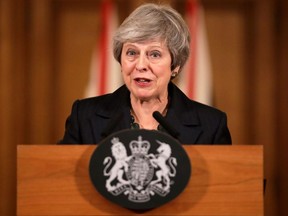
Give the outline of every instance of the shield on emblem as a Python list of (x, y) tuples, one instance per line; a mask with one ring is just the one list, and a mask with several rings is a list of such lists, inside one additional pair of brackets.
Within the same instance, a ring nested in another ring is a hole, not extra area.
[(127, 178), (131, 181), (129, 182), (133, 185), (139, 190), (143, 189), (151, 180), (153, 178), (154, 170), (148, 158), (143, 155), (137, 155), (139, 156), (134, 156), (129, 162), (129, 166), (130, 168), (128, 172), (127, 173)]
[(191, 164), (188, 156), (180, 143), (169, 135), (164, 132), (138, 129), (140, 130), (125, 130), (112, 134), (99, 143), (92, 155), (89, 166), (90, 178), (97, 191), (107, 199), (126, 208), (137, 210), (146, 210), (158, 207), (172, 200), (180, 194), (185, 188), (190, 178), (191, 172)]

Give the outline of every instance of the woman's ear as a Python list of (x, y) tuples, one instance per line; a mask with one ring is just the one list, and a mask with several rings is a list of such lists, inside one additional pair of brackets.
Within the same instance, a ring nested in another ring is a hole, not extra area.
[(177, 66), (174, 70), (176, 73), (177, 71), (177, 75), (178, 74), (180, 70), (180, 66)]
[(180, 68), (180, 66), (178, 66), (172, 71), (171, 76), (173, 78), (174, 78), (178, 75)]

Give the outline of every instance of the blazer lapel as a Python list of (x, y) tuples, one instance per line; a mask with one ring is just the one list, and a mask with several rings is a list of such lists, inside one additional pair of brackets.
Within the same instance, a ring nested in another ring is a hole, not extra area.
[(202, 132), (202, 130), (198, 115), (191, 103), (190, 99), (188, 99), (186, 95), (181, 92), (174, 84), (170, 83), (169, 86), (169, 95), (171, 95), (171, 99), (170, 104), (166, 118), (175, 128), (180, 133), (178, 140), (183, 144), (193, 144), (197, 142), (197, 140)]
[(107, 100), (103, 101), (99, 107), (101, 108), (95, 110), (95, 114), (90, 120), (90, 122), (93, 132), (94, 139), (96, 143), (100, 142), (104, 138), (117, 131), (125, 129), (130, 128), (130, 104), (127, 98), (129, 99), (129, 92), (125, 86), (123, 86), (117, 90), (108, 97)]
[[(107, 97), (98, 105), (99, 109), (96, 108), (95, 113), (91, 119), (90, 117), (90, 124), (92, 129), (93, 135), (93, 143), (98, 143), (104, 138), (108, 136), (113, 133), (121, 130), (130, 128), (130, 98), (128, 89), (124, 86), (123, 86)], [(183, 144), (191, 144), (196, 143), (202, 131), (201, 125), (196, 111), (195, 111), (191, 105), (191, 102), (172, 82), (169, 86), (169, 95), (171, 99), (166, 117), (167, 120), (180, 134), (178, 138), (179, 142)]]
[(195, 117), (193, 113), (192, 114), (186, 111), (186, 113), (181, 113), (177, 112), (173, 109), (170, 109), (168, 112), (166, 117), (169, 123), (173, 125), (173, 126), (179, 133), (178, 139), (181, 144), (192, 144), (196, 143), (198, 138), (202, 132), (198, 119)]

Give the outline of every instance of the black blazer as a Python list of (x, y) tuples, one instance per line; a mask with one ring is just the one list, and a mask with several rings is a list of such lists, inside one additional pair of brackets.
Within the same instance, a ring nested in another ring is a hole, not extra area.
[[(104, 138), (114, 132), (124, 129), (129, 129), (131, 121), (130, 112), (131, 105), (130, 102), (130, 93), (126, 86), (124, 85), (112, 93), (96, 97), (75, 101), (73, 105), (71, 115), (67, 118), (64, 137), (59, 143), (62, 144), (97, 144)], [(179, 142), (183, 144), (231, 144), (231, 137), (227, 125), (227, 119), (226, 114), (221, 111), (203, 104), (190, 100), (181, 90), (171, 82), (168, 87), (170, 100), (167, 113), (165, 118), (180, 134), (178, 138)]]

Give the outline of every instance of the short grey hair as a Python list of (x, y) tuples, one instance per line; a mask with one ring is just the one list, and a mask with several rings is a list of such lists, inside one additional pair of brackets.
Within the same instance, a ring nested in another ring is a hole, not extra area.
[(113, 40), (113, 54), (115, 59), (121, 64), (121, 54), (124, 42), (141, 42), (149, 40), (158, 39), (163, 40), (166, 44), (170, 52), (172, 61), (171, 66), (171, 71), (178, 67), (180, 72), (188, 59), (190, 51), (190, 35), (189, 30), (185, 22), (179, 13), (168, 5), (159, 5), (151, 3), (144, 4), (134, 10), (123, 22), (115, 33)]

